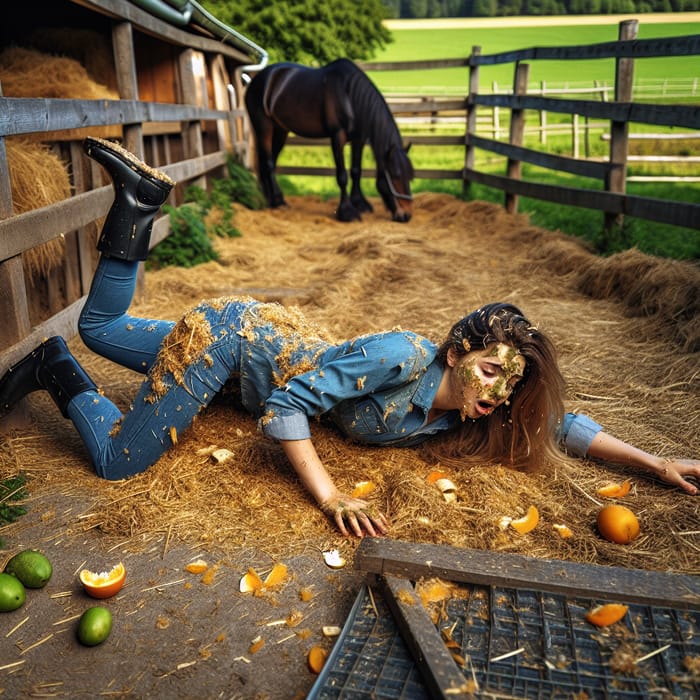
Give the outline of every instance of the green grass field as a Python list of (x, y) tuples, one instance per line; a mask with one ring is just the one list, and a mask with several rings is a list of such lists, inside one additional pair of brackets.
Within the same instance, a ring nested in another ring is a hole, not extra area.
[[(432, 29), (398, 29), (393, 31), (395, 41), (374, 58), (377, 62), (463, 57), (468, 56), (473, 45), (480, 45), (482, 54), (540, 46), (583, 45), (616, 40), (619, 22), (611, 16), (609, 24), (589, 26), (556, 26), (473, 29), (460, 28)], [(597, 211), (557, 205), (542, 201), (521, 198), (519, 210), (529, 214), (533, 224), (579, 236), (593, 243), (599, 251), (609, 253), (635, 246), (650, 254), (686, 260), (700, 260), (700, 232), (641, 220), (626, 219), (624, 229), (613, 238), (605, 237), (602, 230), (603, 215)], [(383, 93), (440, 94), (465, 94), (468, 81), (468, 69), (370, 72), (370, 76)], [(592, 86), (595, 80), (612, 86), (614, 79), (614, 60), (569, 62), (531, 61), (530, 83), (544, 81), (550, 86)], [(700, 57), (641, 59), (635, 63), (635, 83), (666, 80), (691, 82), (700, 78)], [(416, 168), (461, 169), (464, 162), (464, 148), (415, 146), (410, 153)], [(700, 184), (628, 183), (628, 193), (650, 197), (700, 203)], [(279, 179), (284, 191), (290, 194), (314, 193), (329, 198), (338, 197), (338, 189), (333, 177), (317, 178), (293, 176)], [(311, 165), (332, 167), (331, 149), (315, 147), (287, 147), (281, 154), (280, 165)], [(645, 24), (642, 15), (639, 32), (640, 39), (700, 34), (700, 23)], [(531, 180), (600, 190), (601, 183), (525, 166), (522, 177)], [(497, 81), (501, 90), (512, 85), (513, 64), (480, 69), (480, 90), (489, 92), (493, 81)], [(440, 191), (462, 196), (461, 180), (415, 180), (413, 191)], [(571, 155), (571, 136), (566, 134), (548, 137), (546, 151)], [(504, 192), (475, 185), (469, 192), (469, 199), (482, 199), (503, 203)], [(479, 151), (477, 168), (500, 174), (504, 173), (503, 161)], [(591, 155), (606, 157), (609, 146), (601, 140), (600, 130), (590, 139)], [(656, 174), (681, 174), (679, 164), (657, 167)], [(629, 174), (648, 174), (648, 166), (630, 165)], [(683, 147), (697, 155), (700, 141), (687, 141)], [(526, 139), (526, 145), (542, 150), (535, 135)], [(647, 152), (660, 152), (660, 143), (646, 142)], [(368, 194), (375, 194), (373, 179), (362, 184)], [(364, 158), (364, 168), (372, 168), (371, 154), (367, 148)], [(415, 130), (402, 126), (404, 139), (409, 141)], [(697, 175), (700, 168), (691, 164), (683, 174)], [(551, 123), (571, 118), (552, 114), (548, 116)], [(696, 96), (682, 100), (700, 104), (700, 84)], [(659, 127), (646, 127), (647, 131), (660, 131)], [(635, 130), (645, 130), (644, 126), (636, 125)], [(536, 122), (536, 114), (528, 117)]]
[[(520, 27), (477, 29), (397, 29), (392, 32), (394, 41), (385, 49), (374, 57), (373, 61), (400, 61), (466, 57), (472, 54), (472, 46), (481, 46), (481, 54), (492, 54), (517, 49), (545, 46), (585, 45), (617, 40), (618, 22), (611, 16), (609, 25)], [(464, 92), (468, 79), (467, 69), (436, 69), (427, 71), (400, 71), (370, 72), (370, 77), (383, 92)], [(569, 62), (535, 61), (530, 62), (530, 81), (553, 83), (607, 81), (610, 85), (614, 79), (614, 59)], [(635, 68), (635, 80), (691, 79), (700, 76), (700, 57), (672, 57), (668, 58), (637, 60)], [(700, 34), (700, 23), (646, 24), (641, 19), (638, 38), (647, 39)], [(480, 68), (480, 90), (488, 89), (494, 80), (501, 86), (511, 86), (513, 78), (513, 64)]]

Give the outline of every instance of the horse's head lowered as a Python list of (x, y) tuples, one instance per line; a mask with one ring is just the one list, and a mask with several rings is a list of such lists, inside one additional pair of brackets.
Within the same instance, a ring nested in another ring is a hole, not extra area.
[(412, 199), (410, 183), (414, 176), (413, 166), (408, 156), (410, 145), (406, 148), (393, 145), (385, 152), (383, 162), (377, 164), (376, 186), (387, 208), (391, 211), (393, 220), (399, 222), (408, 222), (412, 215)]

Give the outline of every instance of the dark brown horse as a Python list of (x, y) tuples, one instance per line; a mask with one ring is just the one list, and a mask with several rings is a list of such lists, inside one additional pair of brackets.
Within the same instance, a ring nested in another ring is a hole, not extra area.
[[(405, 222), (411, 219), (412, 205), (410, 182), (413, 177), (413, 167), (402, 144), (399, 130), (384, 98), (364, 72), (348, 59), (340, 59), (320, 68), (311, 68), (291, 63), (272, 64), (255, 76), (247, 88), (245, 101), (256, 139), (259, 181), (270, 207), (279, 207), (286, 203), (275, 177), (276, 162), (290, 132), (306, 138), (330, 137), (341, 198), (336, 214), (340, 221), (360, 220), (362, 211), (372, 211), (372, 207), (363, 195), (360, 187), (362, 153), (365, 143), (370, 142), (376, 164), (376, 186), (394, 221)], [(343, 150), (346, 143), (351, 143), (351, 192), (347, 194), (348, 179)]]

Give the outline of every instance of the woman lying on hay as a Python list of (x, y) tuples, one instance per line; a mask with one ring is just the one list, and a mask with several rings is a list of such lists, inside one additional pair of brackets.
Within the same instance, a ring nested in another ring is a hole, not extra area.
[(233, 380), (244, 408), (257, 417), (263, 434), (279, 442), (303, 484), (343, 534), (385, 534), (389, 527), (386, 517), (367, 502), (340, 492), (321, 462), (311, 440), (308, 418), (319, 417), (337, 426), (348, 438), (370, 445), (413, 446), (444, 431), (451, 431), (453, 453), (465, 459), (527, 468), (563, 459), (563, 452), (640, 468), (693, 495), (699, 491), (692, 481), (700, 480), (700, 460), (661, 459), (612, 437), (586, 415), (564, 413), (564, 385), (552, 343), (511, 304), (497, 303), (484, 305), (455, 324), (440, 347), (409, 331), (395, 331), (366, 335), (336, 345), (324, 340), (296, 309), (246, 298), (222, 298), (204, 301), (176, 322), (136, 318), (127, 313), (133, 298), (139, 262), (147, 257), (152, 222), (174, 184), (166, 175), (145, 165), (118, 145), (90, 137), (84, 143), (86, 154), (101, 164), (112, 178), (116, 195), (97, 244), (102, 254), (78, 325), (84, 344), (100, 355), (147, 376), (126, 415), (99, 391), (59, 337), (50, 338), (6, 372), (0, 382), (0, 416), (30, 392), (47, 389), (65, 417), (70, 418), (81, 436), (99, 476), (115, 481), (144, 471), (169, 449), (203, 409)]

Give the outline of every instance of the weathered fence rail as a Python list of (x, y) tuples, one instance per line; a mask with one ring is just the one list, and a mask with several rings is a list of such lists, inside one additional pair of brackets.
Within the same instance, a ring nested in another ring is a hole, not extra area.
[[(630, 195), (626, 192), (630, 123), (700, 130), (700, 109), (697, 104), (688, 105), (657, 102), (652, 104), (633, 100), (633, 73), (635, 60), (677, 56), (696, 56), (700, 54), (700, 35), (657, 39), (637, 40), (637, 21), (620, 22), (619, 40), (591, 45), (535, 48), (484, 55), (478, 46), (467, 59), (370, 63), (360, 64), (366, 71), (405, 70), (467, 67), (469, 71), (469, 94), (463, 98), (452, 96), (392, 96), (387, 102), (398, 121), (422, 118), (438, 125), (444, 119), (465, 124), (460, 135), (430, 134), (410, 137), (411, 143), (429, 146), (465, 146), (464, 169), (416, 169), (416, 176), (425, 179), (459, 179), (467, 189), (472, 182), (503, 190), (508, 211), (517, 211), (519, 195), (578, 207), (601, 210), (607, 226), (621, 223), (624, 215), (691, 228), (700, 228), (700, 204)], [(551, 90), (541, 84), (533, 88), (528, 85), (528, 61), (543, 60), (578, 61), (614, 57), (617, 65), (612, 88), (594, 88), (581, 94), (597, 94), (596, 99), (578, 99), (568, 92)], [(523, 180), (521, 163), (600, 180), (600, 189), (559, 186)], [(514, 64), (513, 87), (506, 92), (480, 92), (479, 67), (505, 63)], [(579, 157), (579, 137), (582, 132), (585, 139), (593, 125), (605, 125), (606, 137), (610, 142), (608, 160), (601, 162)], [(571, 130), (573, 143), (572, 156), (563, 156), (524, 146), (524, 137), (534, 129), (540, 134), (540, 144), (546, 143), (547, 134)], [(485, 151), (506, 159), (505, 173), (500, 175), (476, 168), (476, 151)], [(333, 175), (333, 168), (284, 166), (279, 169), (280, 174)], [(563, 114), (571, 117), (571, 126), (546, 124), (546, 114)], [(539, 127), (528, 127), (525, 120), (525, 110), (540, 113)], [(309, 145), (309, 141), (292, 138), (288, 143)], [(693, 159), (677, 156), (676, 163), (692, 163)], [(500, 125), (502, 112), (508, 115), (506, 129)], [(371, 178), (372, 172), (368, 170), (362, 174)]]
[[(207, 178), (224, 176), (228, 156), (234, 152), (244, 157), (249, 148), (245, 111), (238, 107), (243, 89), (240, 72), (258, 57), (247, 46), (176, 27), (131, 4), (114, 0), (56, 0), (55, 9), (59, 23), (101, 34), (105, 45), (111, 46), (117, 89), (122, 99), (67, 99), (3, 96), (0, 82), (0, 317), (0, 373), (47, 336), (59, 334), (71, 339), (77, 331), (77, 321), (96, 266), (95, 237), (96, 225), (110, 207), (114, 194), (97, 165), (87, 161), (81, 147), (83, 138), (90, 133), (120, 138), (126, 147), (179, 182), (168, 203), (181, 204), (186, 186), (193, 184), (206, 185)], [(7, 151), (12, 139), (22, 137), (48, 144), (69, 167), (72, 197), (22, 213), (15, 212)], [(24, 255), (59, 238), (65, 240), (63, 259), (39, 281), (31, 277), (22, 261)], [(28, 6), (6, 25), (0, 35), (12, 37), (12, 44), (30, 22), (20, 14), (32, 12)], [(169, 234), (168, 217), (159, 217), (153, 227), (152, 246)]]

